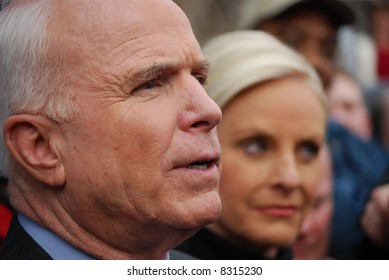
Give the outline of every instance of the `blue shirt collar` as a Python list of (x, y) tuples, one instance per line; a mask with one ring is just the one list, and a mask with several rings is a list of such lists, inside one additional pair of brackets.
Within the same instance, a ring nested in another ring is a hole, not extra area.
[(24, 229), (34, 240), (40, 246), (55, 260), (95, 260), (95, 258), (84, 253), (67, 242), (54, 233), (38, 224), (22, 214), (18, 214), (18, 219), (21, 225)]

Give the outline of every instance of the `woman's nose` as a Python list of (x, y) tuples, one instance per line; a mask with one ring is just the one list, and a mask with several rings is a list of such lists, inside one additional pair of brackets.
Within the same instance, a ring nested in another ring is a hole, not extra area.
[(277, 187), (285, 191), (292, 191), (300, 187), (301, 183), (301, 177), (299, 169), (294, 155), (284, 155), (278, 163), (275, 182)]

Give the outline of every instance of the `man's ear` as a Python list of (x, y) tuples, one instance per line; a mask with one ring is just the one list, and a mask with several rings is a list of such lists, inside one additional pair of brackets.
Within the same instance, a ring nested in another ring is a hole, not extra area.
[(65, 172), (58, 148), (60, 144), (55, 142), (59, 140), (57, 133), (57, 123), (45, 117), (25, 114), (11, 116), (4, 122), (4, 134), (5, 142), (9, 150), (10, 154), (18, 164), (22, 166), (31, 176), (37, 180), (50, 186), (63, 186), (65, 183)]

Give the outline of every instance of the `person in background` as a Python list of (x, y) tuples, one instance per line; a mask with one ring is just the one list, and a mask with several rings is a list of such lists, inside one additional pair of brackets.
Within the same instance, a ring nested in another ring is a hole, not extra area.
[[(383, 148), (373, 141), (365, 141), (354, 135), (341, 125), (329, 119), (327, 126), (327, 140), (331, 152), (334, 186), (334, 208), (329, 255), (336, 259), (347, 259), (364, 258), (361, 250), (365, 237), (360, 221), (365, 205), (369, 198), (372, 189), (379, 185), (389, 169), (389, 155)], [(338, 68), (335, 62), (335, 57), (337, 45), (337, 32), (340, 27), (353, 23), (355, 18), (353, 13), (344, 2), (336, 0), (284, 0), (280, 1), (266, 0), (247, 0), (243, 4), (239, 14), (238, 25), (239, 29), (251, 29), (265, 31), (273, 35), (303, 55), (311, 64), (320, 76), (325, 89), (329, 88)]]
[(363, 94), (362, 89), (354, 78), (350, 75), (343, 71), (339, 70), (334, 78), (333, 77), (332, 83), (327, 92), (329, 103), (329, 113), (331, 118), (346, 128), (352, 133), (361, 139), (367, 141), (372, 140), (372, 126), (369, 112)]
[(0, 259), (159, 259), (180, 258), (171, 249), (220, 216), (221, 205), (218, 189), (220, 174), (220, 147), (215, 126), (221, 121), (221, 110), (207, 94), (203, 86), (207, 79), (209, 62), (203, 55), (186, 16), (172, 0), (94, 0), (14, 0), (0, 12), (0, 116), (2, 128), (0, 171), (7, 177), (10, 201), (16, 212), (9, 231), (0, 253)]
[(326, 105), (325, 96), (319, 78), (311, 66), (298, 54), (273, 37), (263, 32), (255, 31), (237, 31), (220, 35), (210, 41), (203, 47), (203, 51), (213, 66), (206, 87), (208, 93), (222, 109), (223, 119), (218, 128), (218, 133), (223, 155), (222, 162), (223, 169), (220, 185), (220, 194), (223, 206), (220, 218), (180, 245), (178, 249), (202, 259), (288, 259), (292, 258), (290, 247), (296, 239), (302, 222), (311, 203), (320, 169), (319, 155), (325, 141)]
[(297, 240), (293, 246), (293, 254), (295, 259), (315, 260), (328, 259), (328, 253), (330, 241), (330, 237), (331, 223), (333, 211), (332, 184), (332, 171), (330, 153), (327, 146), (321, 151), (320, 158), (321, 169), (312, 204), (302, 225)]
[(337, 31), (340, 27), (354, 22), (354, 16), (351, 10), (339, 0), (283, 0), (279, 1), (267, 0), (246, 0), (241, 9), (238, 21), (238, 28), (243, 29), (258, 29), (272, 34), (291, 47), (305, 56), (315, 69), (320, 76), (326, 89), (330, 85), (336, 69), (334, 58), (336, 51), (336, 47)]

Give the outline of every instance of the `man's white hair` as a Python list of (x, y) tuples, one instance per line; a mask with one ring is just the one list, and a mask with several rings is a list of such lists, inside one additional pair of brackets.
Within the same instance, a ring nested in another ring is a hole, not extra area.
[[(66, 87), (66, 78), (60, 75), (64, 63), (61, 63), (61, 59), (54, 54), (50, 44), (50, 38), (47, 29), (53, 1), (49, 0), (40, 0), (17, 6), (11, 7), (0, 12), (0, 129), (0, 135), (3, 136), (3, 128), (4, 122), (9, 116), (17, 114), (31, 114), (44, 116), (57, 121), (67, 121), (73, 116), (76, 108)], [(12, 163), (7, 151), (3, 137), (1, 137), (0, 146), (0, 175), (7, 176), (10, 170)], [(7, 5), (11, 0), (7, 0), (2, 3)]]

